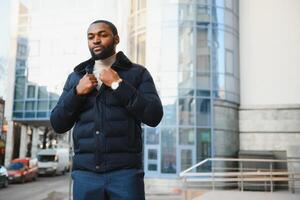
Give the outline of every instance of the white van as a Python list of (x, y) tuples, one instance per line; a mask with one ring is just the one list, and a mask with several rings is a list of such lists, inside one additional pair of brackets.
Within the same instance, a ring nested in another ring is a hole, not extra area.
[(54, 176), (57, 174), (65, 174), (69, 169), (70, 164), (69, 159), (69, 149), (65, 148), (60, 148), (62, 149), (43, 149), (39, 151), (37, 155), (38, 163), (38, 174), (40, 175), (45, 174), (49, 174)]

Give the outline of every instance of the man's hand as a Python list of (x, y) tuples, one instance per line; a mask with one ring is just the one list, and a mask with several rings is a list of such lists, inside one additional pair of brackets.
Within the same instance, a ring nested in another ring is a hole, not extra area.
[(106, 86), (111, 87), (111, 84), (114, 82), (119, 80), (120, 78), (117, 72), (110, 68), (106, 68), (108, 69), (103, 69), (100, 75), (100, 79)]
[(81, 96), (82, 95), (88, 94), (90, 92), (97, 86), (98, 82), (96, 78), (93, 74), (85, 74), (80, 80), (77, 86), (76, 87), (76, 91), (77, 95)]

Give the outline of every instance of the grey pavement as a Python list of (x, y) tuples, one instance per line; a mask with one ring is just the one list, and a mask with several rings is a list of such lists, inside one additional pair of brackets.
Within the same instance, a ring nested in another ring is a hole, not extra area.
[[(69, 200), (69, 174), (64, 176), (48, 177), (39, 177), (37, 181), (33, 182), (28, 182), (24, 184), (9, 184), (8, 188), (4, 188), (0, 189), (0, 200)], [(146, 200), (181, 200), (181, 196), (170, 193), (161, 193), (161, 191), (153, 190), (146, 190)], [(157, 191), (154, 193), (152, 192)]]
[(227, 190), (223, 191), (208, 191), (199, 197), (194, 199), (195, 200), (300, 200), (300, 193), (294, 193), (294, 194), (287, 191), (277, 191), (272, 193), (270, 192), (257, 192), (243, 191), (245, 192), (237, 191), (230, 191)]

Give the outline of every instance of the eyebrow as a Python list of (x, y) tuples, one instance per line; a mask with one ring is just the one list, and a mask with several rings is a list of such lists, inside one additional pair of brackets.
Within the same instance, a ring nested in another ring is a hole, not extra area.
[(92, 35), (102, 33), (107, 33), (107, 31), (103, 30), (96, 32), (88, 32), (88, 35)]

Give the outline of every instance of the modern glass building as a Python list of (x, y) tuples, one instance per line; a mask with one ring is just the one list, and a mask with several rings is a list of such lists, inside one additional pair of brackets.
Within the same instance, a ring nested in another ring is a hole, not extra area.
[[(173, 1), (169, 0), (161, 1), (132, 0), (129, 30), (129, 43), (131, 56), (135, 61), (145, 65), (152, 74), (163, 103), (164, 111), (164, 117), (158, 128), (144, 127), (144, 166), (147, 176), (156, 176), (177, 177), (180, 172), (208, 157), (232, 157), (237, 156), (239, 146), (238, 131), (239, 80), (239, 33), (238, 29), (239, 21), (238, 0), (185, 0)], [(211, 166), (204, 166), (198, 171), (209, 171)]]

